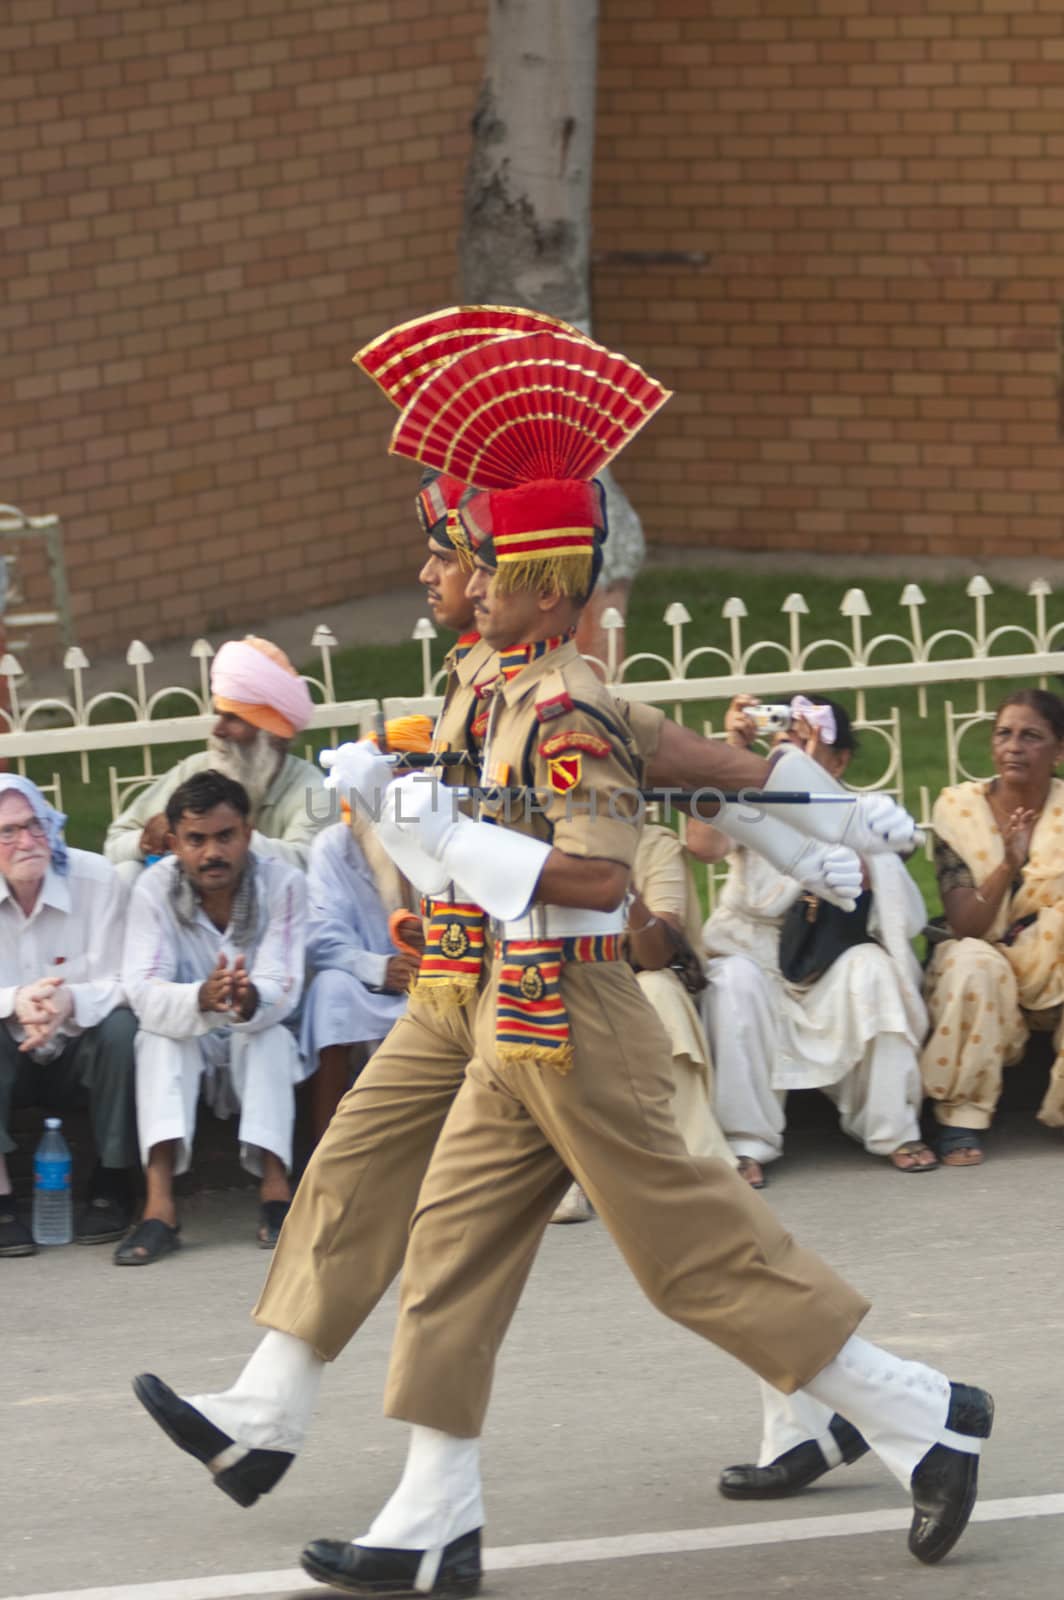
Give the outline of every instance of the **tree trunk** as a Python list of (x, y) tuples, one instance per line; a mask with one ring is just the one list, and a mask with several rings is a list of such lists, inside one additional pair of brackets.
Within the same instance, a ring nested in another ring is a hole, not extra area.
[[(473, 120), (473, 147), (467, 172), (460, 259), (463, 297), (467, 303), (515, 305), (548, 312), (590, 332), (590, 215), (595, 112), (598, 0), (488, 0), (489, 34), (485, 74)], [(581, 639), (582, 647), (604, 657), (601, 638), (594, 638), (598, 615), (607, 603), (624, 610), (628, 586), (643, 562), (645, 543), (640, 518), (608, 470), (600, 475), (606, 487), (609, 530), (602, 578)]]

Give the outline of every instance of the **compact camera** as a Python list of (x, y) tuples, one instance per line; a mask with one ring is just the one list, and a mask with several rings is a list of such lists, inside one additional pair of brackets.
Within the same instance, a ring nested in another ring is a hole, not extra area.
[(744, 712), (753, 722), (759, 735), (763, 736), (776, 734), (788, 731), (793, 724), (793, 713), (789, 704), (755, 704), (744, 707)]

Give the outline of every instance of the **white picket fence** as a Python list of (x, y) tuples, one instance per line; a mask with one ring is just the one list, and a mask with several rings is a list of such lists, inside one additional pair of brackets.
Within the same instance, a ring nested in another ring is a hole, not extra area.
[[(966, 587), (972, 603), (972, 627), (923, 631), (924, 596), (916, 584), (905, 586), (899, 603), (908, 620), (908, 632), (872, 631), (871, 609), (862, 589), (849, 589), (839, 608), (849, 625), (850, 641), (807, 636), (809, 609), (801, 593), (789, 594), (781, 609), (787, 618), (788, 643), (746, 637), (744, 601), (730, 597), (722, 607), (728, 646), (690, 641), (691, 617), (681, 602), (670, 605), (663, 616), (667, 649), (619, 658), (617, 643), (623, 622), (615, 612), (605, 615), (610, 650), (601, 666), (610, 684), (627, 699), (661, 704), (679, 719), (693, 719), (700, 704), (726, 702), (740, 691), (779, 701), (813, 685), (820, 692), (854, 694), (855, 727), (882, 746), (882, 765), (860, 787), (888, 790), (901, 798), (926, 822), (931, 798), (923, 788), (919, 797), (905, 794), (905, 723), (896, 706), (876, 718), (867, 714), (866, 698), (871, 691), (916, 689), (919, 716), (928, 715), (927, 689), (954, 684), (965, 703), (945, 702), (943, 736), (949, 782), (986, 773), (986, 740), (965, 759), (964, 741), (988, 719), (987, 684), (996, 679), (1031, 685), (1064, 671), (1064, 618), (1052, 623), (1047, 614), (1050, 586), (1042, 579), (1030, 584), (1031, 625), (989, 626), (990, 583), (977, 576)], [(69, 647), (62, 663), (71, 680), (68, 694), (25, 701), (20, 697), (21, 666), (11, 654), (0, 659), (0, 674), (7, 682), (10, 711), (0, 710), (0, 754), (24, 773), (29, 759), (78, 755), (81, 782), (94, 782), (100, 762), (120, 751), (139, 751), (139, 771), (121, 776), (108, 764), (111, 804), (115, 813), (167, 763), (167, 746), (203, 741), (213, 725), (209, 692), (210, 641), (200, 638), (190, 648), (192, 683), (149, 686), (150, 648), (134, 640), (125, 657), (133, 672), (133, 692), (90, 691), (91, 665), (80, 647)], [(320, 657), (320, 669), (306, 676), (316, 703), (306, 751), (373, 728), (378, 717), (439, 709), (441, 682), (434, 660), (435, 629), (424, 619), (414, 628), (413, 643), (421, 655), (422, 693), (416, 697), (336, 699), (331, 658), (339, 643), (327, 625), (316, 628), (307, 646)], [(45, 785), (63, 803), (59, 775)], [(883, 661), (888, 646), (905, 660)]]

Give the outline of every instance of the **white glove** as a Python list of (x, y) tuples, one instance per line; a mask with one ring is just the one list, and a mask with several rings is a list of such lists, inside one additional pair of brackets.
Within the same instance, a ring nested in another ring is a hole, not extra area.
[(355, 794), (369, 808), (371, 816), (376, 814), (377, 803), (394, 776), (394, 763), (382, 754), (373, 741), (367, 739), (354, 742), (347, 742), (335, 749), (324, 749), (318, 754), (319, 765), (328, 772), (323, 784), (326, 789), (336, 790), (345, 797)]
[(391, 783), (386, 803), (382, 809), (379, 831), (383, 839), (385, 830), (394, 830), (408, 840), (414, 841), (429, 855), (438, 858), (449, 831), (463, 817), (457, 806), (462, 796), (457, 790), (441, 782), (437, 776), (414, 772), (405, 774)]
[(846, 847), (831, 847), (800, 832), (792, 824), (794, 811), (807, 811), (808, 807), (767, 805), (761, 810), (754, 803), (724, 802), (713, 819), (714, 825), (735, 841), (760, 855), (781, 872), (796, 879), (805, 889), (847, 910), (853, 910), (861, 887), (862, 869), (857, 857)]
[(846, 842), (855, 850), (863, 854), (890, 853), (908, 854), (922, 842), (922, 835), (911, 815), (885, 794), (858, 795), (854, 809), (854, 816), (845, 834)]
[(796, 746), (787, 745), (774, 755), (770, 775), (764, 786), (766, 794), (784, 789), (848, 796), (846, 800), (794, 805), (786, 807), (786, 818), (791, 826), (804, 835), (829, 844), (845, 844), (860, 854), (909, 853), (922, 842), (922, 836), (911, 816), (885, 794), (856, 795), (849, 799), (849, 793), (810, 756)]
[(853, 851), (843, 846), (826, 846), (810, 840), (806, 850), (792, 866), (791, 874), (804, 890), (847, 911), (854, 910), (863, 886), (861, 862)]
[(392, 784), (377, 829), (377, 837), (400, 870), (425, 893), (440, 893), (421, 886), (414, 872), (423, 872), (425, 857), (437, 861), (445, 871), (447, 881), (459, 881), (470, 899), (494, 917), (505, 921), (518, 917), (527, 909), (551, 847), (546, 843), (487, 822), (474, 821), (458, 812), (456, 793), (443, 784), (419, 774), (408, 774)]

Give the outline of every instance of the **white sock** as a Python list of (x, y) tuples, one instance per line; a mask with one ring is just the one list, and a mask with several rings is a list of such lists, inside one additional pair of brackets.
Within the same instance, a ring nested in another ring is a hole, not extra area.
[(233, 1387), (221, 1393), (186, 1397), (189, 1403), (243, 1447), (299, 1452), (312, 1416), (325, 1364), (305, 1342), (287, 1333), (269, 1329), (252, 1354)]
[(829, 1427), (832, 1417), (832, 1411), (813, 1399), (808, 1392), (800, 1390), (791, 1395), (786, 1395), (760, 1380), (763, 1430), (758, 1466), (767, 1466), (791, 1449), (810, 1441), (817, 1442), (830, 1467), (840, 1463), (842, 1456)]
[(913, 1470), (930, 1448), (938, 1442), (979, 1454), (981, 1440), (950, 1432), (946, 1426), (951, 1394), (949, 1380), (941, 1373), (920, 1363), (903, 1360), (856, 1335), (850, 1337), (836, 1358), (806, 1385), (806, 1392), (850, 1421), (907, 1491)]
[(407, 1459), (399, 1485), (366, 1534), (353, 1541), (359, 1545), (396, 1549), (439, 1550), (456, 1538), (483, 1525), (484, 1517), (479, 1467), (479, 1439), (459, 1438), (416, 1424), (412, 1427)]

